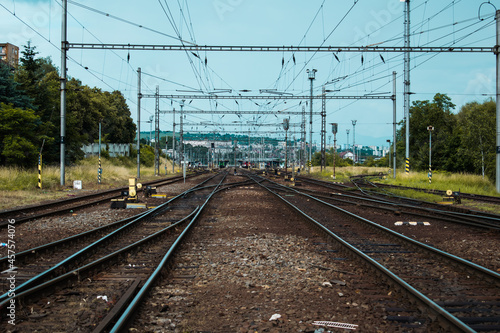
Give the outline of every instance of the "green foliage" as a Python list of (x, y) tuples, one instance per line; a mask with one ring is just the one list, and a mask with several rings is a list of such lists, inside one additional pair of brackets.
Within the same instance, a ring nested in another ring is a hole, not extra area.
[(17, 82), (14, 80), (14, 76), (13, 72), (10, 67), (0, 61), (0, 103), (11, 104), (16, 107), (23, 108), (31, 108), (32, 106), (30, 100), (24, 93)]
[[(430, 136), (427, 127), (430, 125), (434, 127), (432, 134), (432, 169), (451, 172), (481, 174), (495, 182), (495, 169), (496, 125), (495, 121), (496, 105), (494, 101), (488, 100), (483, 103), (474, 102), (464, 105), (458, 114), (452, 112), (455, 106), (447, 95), (436, 94), (432, 101), (414, 101), (410, 111), (410, 163), (412, 170), (419, 171), (429, 170), (429, 142)], [(396, 148), (398, 167), (403, 167), (405, 154), (405, 123), (397, 133), (397, 144)]]
[(101, 158), (103, 158), (110, 159), (110, 155), (108, 150), (106, 149), (101, 149)]
[[(26, 126), (21, 126), (16, 132), (12, 132), (10, 137), (2, 136), (1, 150), (2, 162), (21, 165), (25, 165), (32, 157), (32, 151), (40, 149), (42, 139), (45, 138), (43, 153), (45, 163), (51, 164), (59, 162), (60, 154), (60, 76), (57, 69), (53, 64), (50, 58), (37, 58), (38, 53), (35, 47), (28, 42), (23, 51), (19, 66), (13, 73), (4, 66), (0, 66), (0, 102), (11, 104), (16, 108), (31, 112), (35, 117), (37, 137), (33, 138), (33, 128), (31, 119), (27, 119)], [(131, 143), (135, 137), (136, 127), (132, 120), (130, 111), (122, 94), (118, 91), (106, 92), (96, 88), (91, 88), (82, 84), (79, 80), (72, 78), (67, 81), (66, 88), (66, 134), (65, 138), (66, 156), (66, 162), (70, 164), (83, 158), (82, 145), (98, 141), (100, 123), (102, 124), (103, 142), (124, 143)], [(11, 109), (7, 110), (3, 107), (4, 116), (10, 117), (7, 113), (13, 113)], [(24, 158), (17, 152), (23, 149), (27, 149)], [(27, 112), (20, 116), (28, 116)], [(7, 120), (12, 124), (12, 118)]]
[(155, 160), (154, 148), (150, 146), (146, 145), (141, 145), (140, 156), (140, 161), (141, 165), (143, 165), (147, 167), (151, 167), (154, 166), (154, 158)]
[(368, 157), (364, 163), (363, 162), (363, 166), (372, 167), (389, 167), (389, 156), (387, 155), (381, 158), (377, 159), (376, 159), (372, 156)]
[[(350, 159), (344, 159), (340, 157), (338, 151), (335, 155), (335, 166), (337, 167), (341, 167), (348, 166), (352, 165), (352, 160)], [(321, 166), (321, 152), (315, 152), (313, 155), (312, 162), (312, 166)], [(333, 166), (333, 149), (331, 149), (330, 152), (326, 152), (325, 155), (325, 162), (326, 166)]]
[(496, 139), (494, 134), (496, 131), (495, 117), (496, 119), (496, 105), (494, 101), (490, 99), (482, 104), (475, 102), (469, 103), (463, 106), (457, 116), (459, 133), (461, 140), (461, 145), (458, 151), (458, 155), (463, 169), (488, 177), (495, 180), (495, 153)]
[(40, 126), (40, 120), (33, 110), (24, 110), (20, 108), (16, 108), (11, 105), (0, 103), (0, 160), (2, 165), (18, 165), (23, 166), (36, 165), (38, 158), (38, 151), (37, 147), (41, 143), (38, 134), (38, 129)]

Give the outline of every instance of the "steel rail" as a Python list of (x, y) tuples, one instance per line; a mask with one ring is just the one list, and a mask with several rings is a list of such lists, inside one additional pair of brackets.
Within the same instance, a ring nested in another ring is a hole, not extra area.
[(344, 240), (317, 221), (279, 195), (260, 183), (257, 184), (262, 187), (285, 203), (287, 205), (296, 211), (317, 228), (330, 237), (334, 239), (352, 254), (360, 258), (365, 263), (384, 275), (389, 280), (394, 284), (407, 291), (413, 298), (417, 300), (427, 308), (444, 320), (453, 330), (463, 332), (476, 332), (436, 303), (413, 287), (388, 269)]
[[(373, 193), (371, 196), (375, 195), (378, 196), (387, 196), (407, 201), (413, 201), (419, 204), (423, 204), (439, 208), (422, 207), (419, 209), (425, 209), (429, 211), (448, 216), (459, 217), (465, 220), (472, 221), (471, 218), (479, 218), (493, 222), (497, 222), (495, 224), (491, 224), (486, 222), (475, 222), (481, 224), (487, 227), (498, 228), (500, 225), (500, 215), (468, 209), (454, 208), (454, 211), (445, 211), (441, 209), (442, 205), (432, 202), (413, 199), (405, 197), (395, 195), (389, 192), (389, 193), (390, 194), (367, 190), (360, 190), (369, 195), (368, 192)], [(405, 204), (400, 204), (403, 206), (412, 207), (412, 205)], [(388, 192), (385, 190), (381, 188), (382, 191)], [(377, 187), (374, 183), (373, 185)]]
[[(90, 236), (106, 230), (120, 225), (131, 221), (138, 218), (145, 213), (144, 212), (139, 214), (117, 221), (74, 235), (65, 238), (49, 243), (45, 244), (32, 248), (16, 253), (16, 262), (21, 259), (41, 252), (53, 248), (65, 245), (78, 239)], [(8, 256), (0, 258), (0, 266), (8, 261), (9, 257)]]
[(132, 244), (130, 244), (116, 251), (73, 270), (70, 271), (27, 289), (20, 292), (19, 293), (17, 287), (15, 296), (4, 300), (0, 302), (0, 311), (4, 311), (11, 300), (20, 301), (26, 297), (34, 294), (35, 293), (53, 286), (73, 277), (80, 277), (81, 273), (88, 271), (117, 257), (148, 242), (157, 238), (169, 230), (180, 225), (200, 210), (198, 206), (196, 209), (185, 217), (178, 221)]
[[(441, 210), (443, 206), (432, 202), (422, 201), (417, 201), (417, 200), (405, 197), (383, 194), (385, 193), (374, 192), (375, 194), (383, 196), (395, 198), (407, 201), (415, 202), (418, 205), (414, 205), (403, 203), (394, 203), (398, 205), (398, 206), (415, 209), (420, 209), (428, 211), (432, 213), (438, 213), (450, 217), (459, 217), (472, 222), (476, 223), (468, 218), (479, 218), (493, 222), (499, 222), (494, 224), (485, 222), (481, 222), (485, 227), (489, 227), (498, 228), (500, 225), (500, 215), (484, 212), (467, 209), (457, 208), (453, 211)], [(301, 178), (301, 180), (329, 188), (332, 184), (325, 182), (305, 178)], [(416, 207), (422, 204), (428, 205), (438, 208), (424, 207)], [(364, 200), (371, 200), (363, 197), (358, 198), (364, 198)], [(376, 200), (384, 200), (380, 198)], [(369, 195), (372, 197), (374, 195)]]
[[(0, 211), (0, 217), (6, 217), (10, 216), (16, 219), (16, 225), (22, 223), (30, 221), (39, 218), (60, 214), (72, 210), (80, 209), (102, 203), (114, 198), (120, 197), (122, 191), (128, 190), (128, 187), (122, 187), (120, 188), (116, 188), (96, 193), (56, 201), (45, 204)], [(18, 217), (14, 214), (19, 214), (25, 211), (29, 211), (37, 209), (43, 209), (72, 203), (96, 197), (102, 196), (103, 195), (108, 195), (110, 196), (89, 202), (69, 207), (54, 211), (31, 215), (24, 217)], [(182, 180), (183, 176), (177, 176), (175, 177), (149, 182), (142, 184), (148, 186), (153, 185), (160, 186), (167, 185)], [(0, 221), (0, 228), (8, 225), (8, 221)], [(199, 175), (199, 173), (187, 176), (190, 178)], [(144, 189), (138, 189), (141, 191)]]
[[(432, 194), (441, 195), (446, 195), (446, 191), (442, 190), (420, 188), (403, 186), (390, 184), (384, 184), (369, 182), (377, 187), (383, 188), (408, 189)], [(464, 199), (468, 199), (478, 201), (490, 202), (495, 203), (500, 203), (500, 197), (496, 196), (491, 196), (460, 192), (460, 196)]]
[(191, 221), (186, 227), (169, 249), (153, 273), (148, 279), (128, 306), (110, 331), (111, 333), (118, 332), (124, 332), (127, 328), (136, 313), (136, 311), (150, 290), (154, 285), (156, 281), (161, 274), (162, 271), (173, 256), (178, 246), (187, 234), (191, 230), (198, 218), (198, 217), (227, 176), (227, 172), (225, 172), (222, 179), (210, 194)]
[[(428, 218), (437, 219), (448, 222), (462, 224), (474, 227), (484, 228), (494, 230), (500, 230), (500, 223), (491, 223), (483, 221), (478, 221), (477, 219), (493, 220), (494, 221), (500, 222), (500, 219), (494, 219), (488, 216), (474, 215), (440, 210), (427, 207), (422, 207), (399, 203), (392, 202), (384, 200), (380, 200), (359, 196), (344, 194), (329, 193), (329, 197), (317, 194), (315, 194), (313, 190), (304, 189), (298, 190), (294, 189), (295, 191), (304, 192), (312, 192), (313, 197), (337, 201), (350, 204), (356, 204), (352, 201), (339, 199), (338, 197), (343, 197), (349, 199), (365, 201), (373, 204), (364, 203), (360, 205), (363, 206), (386, 210), (395, 212), (397, 208), (401, 213)], [(426, 214), (400, 210), (406, 208), (412, 210), (420, 210), (428, 213)], [(382, 207), (379, 205), (386, 205), (394, 207), (395, 209)]]
[[(290, 189), (294, 192), (298, 194), (314, 200), (322, 204), (332, 208), (358, 221), (362, 222), (382, 231), (387, 233), (396, 238), (402, 239), (415, 245), (418, 247), (423, 248), (436, 254), (444, 258), (457, 262), (470, 269), (481, 272), (487, 277), (492, 279), (496, 284), (500, 286), (500, 274), (469, 261), (433, 247), (415, 240), (376, 223), (341, 208), (316, 198), (315, 197), (298, 191), (294, 189)], [(267, 179), (267, 181), (287, 189), (289, 188)]]
[[(103, 237), (73, 254), (52, 267), (16, 287), (16, 292), (22, 291), (29, 288), (43, 279), (47, 278), (58, 269), (75, 261), (106, 242), (125, 230), (148, 218), (153, 218), (168, 208), (168, 204), (186, 195), (187, 192), (190, 192), (194, 189), (190, 189), (174, 197), (162, 204), (146, 212), (142, 215), (127, 223), (123, 226)], [(0, 296), (0, 302), (9, 298), (9, 292), (7, 292)], [(212, 177), (193, 187), (195, 188), (213, 178)]]

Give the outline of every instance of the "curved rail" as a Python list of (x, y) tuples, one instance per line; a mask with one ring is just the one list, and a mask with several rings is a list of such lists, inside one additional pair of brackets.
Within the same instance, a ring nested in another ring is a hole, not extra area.
[[(354, 246), (349, 244), (320, 223), (311, 217), (284, 198), (264, 185), (260, 183), (258, 184), (276, 196), (299, 213), (319, 229), (336, 240), (357, 257), (361, 258), (371, 266), (384, 274), (386, 278), (404, 289), (422, 304), (423, 304), (435, 314), (444, 320), (448, 326), (455, 330), (466, 332), (474, 332), (474, 330), (416, 289), (402, 279)], [(424, 248), (450, 260), (457, 262), (469, 268), (480, 272), (500, 285), (500, 274), (497, 273), (463, 259), (439, 250), (396, 233), (391, 230), (368, 221), (342, 209), (322, 201), (309, 195), (293, 190), (299, 194), (328, 206), (366, 223), (369, 223), (373, 227), (379, 228), (385, 232), (388, 232), (395, 237), (401, 237), (415, 245)], [(270, 182), (279, 186), (280, 185), (268, 180)]]

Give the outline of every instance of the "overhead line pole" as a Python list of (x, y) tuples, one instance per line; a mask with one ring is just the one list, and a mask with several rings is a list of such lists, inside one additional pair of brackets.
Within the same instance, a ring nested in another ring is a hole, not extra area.
[(326, 170), (326, 150), (325, 152), (326, 146), (326, 99), (324, 98), (326, 94), (326, 90), (324, 85), (323, 84), (322, 91), (323, 98), (322, 101), (321, 122), (321, 170), (322, 172), (324, 167)]
[[(155, 149), (154, 147), (155, 155), (155, 161), (154, 165), (155, 169), (154, 174), (155, 176), (159, 176), (160, 174), (159, 170), (160, 166), (160, 144), (159, 140), (160, 136), (160, 122), (159, 97), (156, 97), (155, 104)], [(159, 87), (157, 84), (156, 89), (157, 96), (159, 95)]]
[(396, 137), (396, 128), (397, 124), (396, 117), (397, 106), (396, 99), (396, 73), (397, 72), (393, 71), (393, 98), (394, 96), (393, 103), (393, 177), (395, 180), (396, 176), (396, 142), (397, 144)]
[(410, 48), (410, 0), (405, 0), (405, 7), (404, 16), (405, 20), (404, 25), (404, 42), (405, 46), (404, 59), (404, 106), (405, 128), (405, 171), (406, 174), (409, 174), (410, 170), (409, 140), (410, 138), (409, 128), (410, 124), (410, 111), (409, 113), (410, 105), (410, 52), (408, 51)]
[(141, 68), (139, 67), (137, 73), (138, 71), (138, 89), (137, 110), (137, 177), (139, 180), (140, 176), (140, 122), (141, 94)]
[(301, 168), (303, 172), (306, 165), (306, 116), (305, 105), (302, 105), (302, 115), (301, 136), (301, 150), (302, 154), (301, 159)]
[[(310, 81), (310, 102), (309, 100), (310, 106), (310, 121), (309, 152), (309, 160), (308, 173), (311, 173), (312, 163), (312, 136), (313, 130), (312, 131), (313, 118), (313, 114), (312, 116), (313, 110), (313, 82), (315, 78), (316, 69), (312, 69), (311, 71), (307, 68), (308, 77)], [(317, 96), (322, 98), (324, 100), (324, 96)]]
[(65, 185), (65, 143), (66, 121), (65, 122), (66, 114), (66, 92), (67, 70), (67, 65), (66, 65), (68, 45), (67, 38), (67, 0), (62, 0), (62, 23), (61, 46), (61, 76), (60, 81), (61, 85), (60, 118), (60, 185), (63, 186)]

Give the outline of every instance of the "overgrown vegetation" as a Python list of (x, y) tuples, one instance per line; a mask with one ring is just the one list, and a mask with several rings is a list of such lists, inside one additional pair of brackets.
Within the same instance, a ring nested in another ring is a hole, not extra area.
[[(60, 151), (60, 74), (50, 58), (37, 58), (36, 48), (29, 43), (23, 49), (19, 67), (12, 69), (0, 62), (0, 165), (33, 167), (37, 164), (39, 152), (43, 149), (43, 159), (48, 165), (58, 163)], [(71, 77), (67, 82), (66, 134), (65, 138), (67, 163), (71, 164), (83, 158), (82, 145), (97, 142), (99, 134), (99, 123), (102, 123), (102, 143), (131, 143), (136, 134), (136, 126), (132, 120), (130, 111), (123, 96), (119, 91), (107, 92), (84, 85), (77, 79)]]
[(335, 181), (333, 178), (333, 167), (331, 166), (326, 168), (321, 171), (319, 167), (313, 167), (312, 170), (311, 175), (316, 178), (327, 181), (350, 182), (350, 177), (356, 175), (365, 174), (375, 175), (380, 173), (384, 174), (388, 172), (388, 168), (378, 167), (349, 166), (337, 167), (335, 169)]
[[(403, 170), (397, 170), (396, 178), (392, 177), (392, 170), (385, 168), (354, 167), (342, 167), (336, 169), (336, 181), (346, 183), (350, 182), (349, 177), (362, 174), (369, 175), (375, 175), (369, 180), (375, 183), (382, 183), (410, 187), (428, 190), (440, 190), (445, 191), (450, 190), (457, 192), (493, 196), (500, 196), (496, 191), (495, 185), (490, 181), (480, 175), (467, 174), (461, 173), (439, 172), (434, 173), (430, 184), (427, 172), (411, 172), (407, 175)], [(394, 195), (432, 202), (439, 202), (443, 201), (443, 196), (410, 189), (384, 189), (380, 191)], [(462, 200), (462, 204), (471, 209), (487, 211), (498, 214), (500, 211), (497, 205), (466, 200)], [(334, 169), (330, 167), (321, 172), (318, 167), (313, 167), (312, 177), (328, 181), (333, 181), (332, 174)], [(379, 174), (385, 174), (381, 177)]]
[(432, 178), (432, 182), (430, 183), (426, 172), (410, 172), (409, 176), (402, 172), (398, 172), (395, 179), (389, 176), (382, 180), (378, 180), (384, 183), (426, 189), (442, 190), (444, 191), (449, 190), (470, 193), (494, 196), (499, 196), (493, 183), (486, 178), (479, 175), (460, 173), (438, 172), (434, 172)]
[[(66, 182), (69, 188), (72, 186), (74, 180), (82, 180), (85, 189), (102, 189), (115, 186), (127, 186), (126, 182), (128, 178), (137, 176), (137, 168), (130, 158), (101, 158), (101, 163), (103, 171), (101, 185), (97, 184), (98, 157), (91, 157), (83, 160), (76, 164), (66, 167)], [(36, 189), (38, 181), (38, 172), (35, 168), (29, 169), (25, 169), (8, 165), (7, 167), (0, 167), (0, 191), (10, 191), (28, 190), (40, 191)], [(60, 185), (60, 168), (55, 166), (44, 166), (42, 170), (42, 186), (43, 190), (61, 190)], [(154, 176), (154, 166), (147, 167), (143, 165), (141, 167), (141, 178), (150, 178)], [(166, 164), (168, 173), (172, 174), (172, 167), (170, 162), (162, 158), (161, 161), (160, 173), (164, 175)]]
[[(496, 129), (496, 104), (491, 98), (482, 103), (472, 102), (463, 106), (458, 113), (454, 112), (455, 106), (447, 95), (441, 94), (436, 94), (432, 101), (414, 101), (410, 111), (410, 163), (412, 171), (426, 171), (429, 167), (429, 148), (430, 134), (427, 126), (433, 126), (432, 137), (432, 169), (439, 171), (433, 173), (438, 176), (443, 172), (450, 172), (456, 174), (467, 174), (484, 175), (486, 181), (495, 183)], [(397, 132), (397, 155), (398, 169), (403, 167), (405, 152), (405, 124), (401, 123), (401, 127)]]

